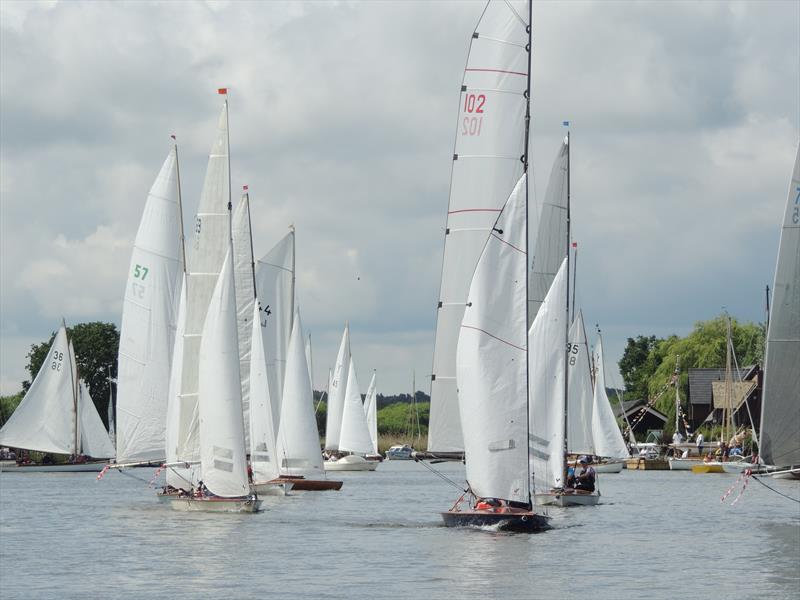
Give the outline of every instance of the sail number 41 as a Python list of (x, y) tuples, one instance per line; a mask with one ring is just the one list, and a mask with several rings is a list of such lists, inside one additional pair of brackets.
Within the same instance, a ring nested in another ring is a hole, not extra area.
[(463, 117), (462, 124), (461, 135), (474, 136), (479, 136), (481, 133), (484, 108), (486, 101), (486, 96), (483, 94), (466, 94), (464, 97), (464, 105), (463, 107), (464, 113), (469, 113), (469, 116)]

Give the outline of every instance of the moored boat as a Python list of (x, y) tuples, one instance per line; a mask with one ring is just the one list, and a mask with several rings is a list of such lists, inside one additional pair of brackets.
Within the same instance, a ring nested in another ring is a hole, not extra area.
[(362, 456), (354, 454), (350, 454), (337, 459), (325, 461), (324, 466), (325, 471), (375, 471), (379, 463), (375, 461), (368, 460)]

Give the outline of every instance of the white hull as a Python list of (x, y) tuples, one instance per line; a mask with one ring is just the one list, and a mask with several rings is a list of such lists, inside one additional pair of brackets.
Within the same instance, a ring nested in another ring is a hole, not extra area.
[(96, 472), (98, 473), (109, 464), (106, 462), (74, 464), (60, 464), (44, 465), (38, 464), (30, 465), (4, 464), (0, 465), (0, 472), (19, 473), (37, 473)]
[(759, 465), (754, 464), (746, 462), (726, 462), (722, 464), (723, 470), (727, 473), (739, 474), (743, 472), (747, 469), (758, 469)]
[(771, 474), (771, 477), (778, 479), (786, 479), (795, 480), (800, 479), (800, 467), (776, 472)]
[(535, 501), (536, 505), (549, 505), (562, 507), (577, 506), (593, 506), (598, 504), (600, 496), (599, 492), (585, 493), (564, 493), (554, 492), (552, 493), (535, 495)]
[(378, 461), (369, 461), (360, 456), (354, 455), (349, 455), (334, 461), (324, 461), (324, 467), (325, 471), (374, 471), (378, 465)]
[(692, 467), (698, 465), (704, 464), (703, 459), (693, 459), (673, 458), (669, 458), (668, 461), (670, 470), (682, 470), (691, 471)]
[(621, 461), (617, 462), (597, 463), (593, 465), (596, 473), (620, 473), (623, 469), (625, 463)]
[(171, 509), (186, 512), (216, 512), (239, 513), (251, 513), (258, 512), (262, 503), (260, 500), (251, 498), (217, 498), (169, 497)]
[(269, 496), (284, 496), (293, 489), (293, 484), (289, 482), (283, 483), (255, 482), (251, 485), (258, 495)]

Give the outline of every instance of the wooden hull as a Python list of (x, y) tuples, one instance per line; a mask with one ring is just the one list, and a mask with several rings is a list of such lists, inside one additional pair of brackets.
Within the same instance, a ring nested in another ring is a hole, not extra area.
[(537, 505), (550, 505), (562, 507), (579, 506), (593, 506), (598, 504), (600, 496), (599, 492), (584, 492), (576, 489), (576, 491), (558, 492), (554, 492), (547, 494), (535, 494), (535, 501)]
[(252, 497), (242, 498), (228, 498), (208, 497), (200, 498), (185, 496), (172, 496), (169, 500), (172, 509), (185, 512), (215, 512), (238, 513), (254, 513), (259, 511), (262, 501)]
[(470, 511), (452, 511), (441, 513), (446, 527), (490, 527), (505, 531), (532, 533), (544, 531), (550, 528), (549, 520), (546, 516), (529, 511), (512, 510), (508, 512)]
[(52, 464), (48, 465), (44, 464), (17, 465), (16, 463), (9, 465), (4, 464), (0, 467), (0, 471), (12, 473), (56, 473), (79, 472), (88, 472), (99, 473), (109, 462), (91, 462), (76, 464)]
[(631, 458), (626, 461), (626, 468), (630, 470), (669, 470), (669, 464), (667, 460), (659, 459)]
[(374, 471), (377, 467), (379, 463), (376, 461), (367, 460), (362, 457), (353, 455), (349, 455), (334, 461), (324, 461), (324, 467), (325, 471)]
[(697, 474), (718, 473), (725, 473), (722, 463), (708, 463), (704, 464), (696, 465), (691, 468), (692, 472)]
[(293, 491), (327, 491), (331, 490), (336, 491), (341, 489), (344, 482), (324, 479), (322, 480), (307, 479), (302, 477), (286, 477), (282, 476), (272, 482), (291, 482)]

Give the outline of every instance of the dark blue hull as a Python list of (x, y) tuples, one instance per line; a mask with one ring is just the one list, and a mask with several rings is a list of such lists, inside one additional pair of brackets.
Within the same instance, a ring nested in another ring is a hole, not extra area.
[(480, 511), (449, 511), (441, 514), (446, 527), (496, 527), (504, 531), (531, 533), (541, 532), (550, 528), (549, 519), (543, 515), (527, 511), (496, 512)]

